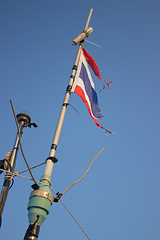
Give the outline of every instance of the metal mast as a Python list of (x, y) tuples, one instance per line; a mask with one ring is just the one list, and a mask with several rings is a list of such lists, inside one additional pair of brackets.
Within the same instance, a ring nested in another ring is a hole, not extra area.
[[(23, 132), (22, 133), (23, 127), (25, 127), (30, 123), (31, 119), (29, 115), (25, 113), (21, 112), (23, 113), (16, 114), (18, 115), (16, 116), (19, 124), (20, 130), (21, 131), (18, 131), (15, 142), (9, 162), (7, 159), (8, 167), (9, 165), (8, 171), (5, 176), (4, 179), (3, 187), (2, 188), (0, 198), (0, 226), (1, 224), (1, 220), (3, 211), (7, 197), (10, 186), (10, 184), (12, 180), (12, 174), (9, 173), (13, 173), (15, 168), (17, 154), (18, 152), (20, 140), (21, 137)], [(3, 160), (6, 161), (6, 159)]]
[(83, 46), (84, 38), (88, 36), (92, 31), (92, 29), (88, 28), (93, 9), (91, 9), (89, 13), (87, 21), (84, 30), (81, 35), (76, 39), (78, 39), (76, 43), (73, 43), (74, 45), (80, 42), (78, 50), (72, 70), (68, 86), (67, 87), (65, 95), (60, 114), (53, 140), (51, 147), (49, 156), (46, 160), (46, 163), (43, 175), (40, 181), (41, 182), (40, 186), (41, 187), (37, 190), (32, 191), (30, 197), (27, 209), (28, 209), (29, 226), (27, 230), (25, 235), (24, 240), (31, 240), (29, 239), (35, 240), (38, 238), (39, 230), (41, 225), (49, 213), (50, 207), (53, 203), (54, 202), (54, 198), (51, 193), (50, 190), (49, 186), (51, 185), (51, 176), (54, 163), (58, 161), (55, 156), (57, 146), (59, 139), (62, 126), (71, 91), (75, 76), (79, 59)]

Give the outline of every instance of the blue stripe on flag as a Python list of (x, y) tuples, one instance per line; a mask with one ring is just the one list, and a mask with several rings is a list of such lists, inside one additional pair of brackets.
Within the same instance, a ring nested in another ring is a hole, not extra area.
[(90, 101), (91, 105), (91, 109), (94, 116), (94, 117), (99, 118), (103, 117), (100, 112), (100, 109), (98, 103), (98, 99), (96, 91), (95, 91), (91, 85), (88, 74), (87, 75), (87, 71), (84, 64), (83, 65), (83, 61), (82, 64), (81, 69), (79, 77), (81, 78), (84, 83), (85, 89)]

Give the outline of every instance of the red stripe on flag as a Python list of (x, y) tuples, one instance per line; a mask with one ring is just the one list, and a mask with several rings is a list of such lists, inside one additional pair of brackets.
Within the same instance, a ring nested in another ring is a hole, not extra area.
[(100, 70), (97, 65), (95, 61), (91, 55), (83, 48), (83, 54), (86, 60), (90, 66), (97, 77), (101, 80), (102, 80), (100, 76)]
[(94, 121), (96, 123), (96, 127), (97, 126), (103, 129), (108, 133), (112, 134), (112, 132), (111, 132), (105, 128), (101, 126), (98, 122), (93, 116), (91, 112), (91, 110), (87, 100), (86, 99), (83, 89), (79, 86), (77, 84), (74, 91), (78, 96), (79, 94), (79, 96), (83, 101), (87, 107), (88, 109), (88, 111), (91, 117)]

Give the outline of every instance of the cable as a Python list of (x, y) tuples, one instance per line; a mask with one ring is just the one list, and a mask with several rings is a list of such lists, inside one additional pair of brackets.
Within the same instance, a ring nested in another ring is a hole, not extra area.
[(37, 185), (36, 181), (32, 173), (26, 158), (24, 154), (22, 144), (21, 145), (20, 131), (17, 119), (14, 108), (12, 101), (11, 99), (10, 101), (11, 105), (14, 116), (16, 123), (18, 131), (19, 137), (19, 141), (22, 154), (26, 164), (28, 168), (30, 174), (32, 178), (36, 185)]
[[(105, 148), (105, 146), (97, 155), (92, 161), (89, 166), (85, 173), (83, 175), (79, 180), (75, 182), (71, 185), (64, 191), (60, 194), (62, 195), (67, 191), (73, 186), (77, 183), (81, 181), (87, 173), (88, 172), (90, 168), (93, 163), (102, 152)], [(29, 170), (25, 170), (18, 173), (19, 172), (16, 172), (12, 173), (14, 175), (12, 178), (15, 176), (18, 176), (29, 180), (33, 180), (33, 177), (32, 179), (21, 175), (20, 174), (25, 172)], [(35, 180), (35, 183), (39, 183), (47, 186), (52, 189), (55, 194), (58, 193), (51, 187), (53, 186), (49, 186), (39, 181)], [(29, 169), (32, 169), (45, 163), (46, 162), (42, 163), (31, 168)], [(0, 169), (1, 170), (5, 172), (7, 172), (11, 173), (10, 171), (4, 170), (5, 169)]]
[[(60, 200), (61, 202), (68, 212), (72, 217), (77, 224), (88, 239), (90, 240), (90, 239), (84, 230), (78, 222), (70, 211), (61, 199)], [(2, 169), (0, 169), (1, 170), (7, 173), (12, 174), (11, 178), (13, 179), (13, 177), (18, 176), (26, 179), (34, 181), (33, 180), (33, 179), (20, 175), (18, 172), (10, 173), (12, 172)], [(52, 189), (55, 194), (56, 194), (56, 192), (53, 188), (52, 186), (48, 186), (48, 185), (43, 183), (39, 181), (36, 181), (36, 183), (39, 183), (45, 185), (43, 186), (47, 186), (51, 189)]]
[(83, 232), (88, 239), (90, 240), (90, 239), (86, 233), (83, 229), (75, 218), (66, 206), (60, 198), (60, 200), (61, 202), (68, 212), (72, 217), (77, 224)]
[[(90, 168), (93, 163), (102, 152), (105, 148), (105, 146), (97, 155), (92, 161), (89, 166), (85, 173), (83, 175), (79, 180), (74, 183), (64, 191), (62, 192), (61, 196), (72, 187), (77, 183), (81, 181), (87, 173), (88, 172)], [(89, 237), (84, 230), (78, 222), (70, 211), (61, 199), (59, 199), (68, 212), (74, 220), (85, 235), (88, 239), (89, 240), (91, 239)], [(12, 178), (15, 176), (19, 176), (26, 179), (33, 180), (33, 177), (32, 179), (21, 175), (19, 174), (28, 170), (23, 170), (25, 171), (22, 171), (18, 173), (16, 172), (11, 174), (15, 175)], [(52, 189), (55, 194), (57, 194), (55, 190), (54, 190), (52, 186), (49, 186), (41, 182), (35, 180), (36, 185), (38, 183), (48, 186), (51, 190)], [(43, 163), (40, 164), (36, 166), (32, 167), (32, 169), (40, 165), (45, 164)], [(2, 169), (2, 171), (9, 172), (7, 171)]]
[(81, 181), (87, 173), (88, 172), (90, 168), (93, 163), (102, 152), (105, 148), (105, 146), (92, 161), (89, 166), (85, 173), (83, 175), (79, 180), (75, 182), (71, 185), (64, 191), (63, 190), (62, 195), (77, 183)]
[[(8, 171), (9, 172), (6, 172), (5, 178), (3, 179), (8, 180), (9, 184), (11, 183), (10, 187), (9, 185), (9, 190), (10, 190), (14, 183), (14, 178), (13, 180), (14, 174), (13, 176), (12, 172)], [(12, 184), (11, 182), (12, 180)]]
[[(31, 169), (33, 169), (42, 165), (46, 163), (46, 161), (44, 161), (44, 162), (30, 168)], [(27, 169), (25, 170), (24, 170), (18, 173), (20, 174), (28, 171), (28, 169)]]
[(83, 40), (85, 41), (92, 44), (101, 48), (101, 46), (99, 46), (99, 45), (89, 41), (85, 39)]
[[(13, 176), (12, 177), (13, 180), (13, 177), (18, 176), (29, 180), (33, 181), (33, 179), (19, 174), (18, 172), (13, 172), (13, 173), (7, 170), (6, 170), (0, 168), (1, 171), (8, 173)], [(45, 184), (42, 182), (36, 180), (35, 179), (36, 183), (43, 184), (43, 185), (48, 187), (51, 188), (54, 192), (56, 195), (56, 191), (51, 187), (46, 184)]]

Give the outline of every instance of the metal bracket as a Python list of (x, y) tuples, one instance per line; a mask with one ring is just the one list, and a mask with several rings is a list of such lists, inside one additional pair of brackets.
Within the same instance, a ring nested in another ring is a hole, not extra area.
[(32, 125), (35, 129), (36, 128), (39, 126), (35, 123), (30, 123), (27, 125), (30, 129)]
[(63, 194), (58, 192), (56, 193), (57, 197), (55, 199), (54, 197), (54, 202), (56, 202), (57, 203), (60, 199)]
[(55, 157), (49, 157), (45, 160), (48, 161), (46, 160), (50, 160), (54, 163), (58, 162), (58, 159)]
[(67, 107), (69, 104), (70, 103), (64, 103), (61, 105)]
[(76, 76), (72, 75), (71, 74), (70, 79), (73, 78), (73, 80), (76, 78), (74, 77)]
[(68, 85), (66, 91), (66, 92), (71, 93), (72, 86), (70, 85)]
[(77, 70), (77, 65), (73, 65), (72, 71), (73, 70)]
[(47, 192), (48, 191), (40, 190), (39, 189), (37, 190), (32, 191), (29, 198), (36, 196), (43, 197), (47, 199), (51, 202), (52, 205), (54, 201), (54, 198), (51, 193)]
[(57, 146), (56, 144), (52, 144), (51, 146), (51, 150), (52, 149), (56, 150)]

